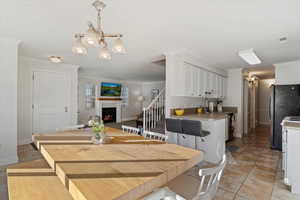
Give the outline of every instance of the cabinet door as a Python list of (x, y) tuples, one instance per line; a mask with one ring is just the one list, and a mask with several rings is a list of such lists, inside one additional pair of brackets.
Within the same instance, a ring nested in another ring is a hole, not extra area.
[(204, 97), (206, 97), (209, 95), (207, 94), (209, 90), (209, 83), (208, 78), (209, 80), (208, 73), (206, 70), (201, 70), (201, 75), (202, 73), (201, 80), (202, 78), (201, 84), (203, 85), (202, 88), (203, 92), (202, 92)]
[(185, 147), (195, 149), (196, 147), (196, 137), (194, 136), (183, 134), (178, 134), (178, 144)]
[(167, 142), (168, 143), (173, 144), (177, 144), (178, 142), (178, 133), (168, 132), (166, 133), (168, 137)]
[(197, 97), (199, 96), (199, 73), (198, 73), (200, 69), (196, 67), (192, 67), (192, 96)]
[(205, 97), (206, 87), (206, 77), (204, 77), (205, 71), (201, 69), (199, 69), (198, 72), (198, 96), (201, 97)]
[(216, 98), (217, 96), (217, 75), (215, 73), (211, 73), (210, 80), (211, 84), (210, 93), (211, 91), (211, 96), (212, 98)]
[(192, 84), (193, 86), (192, 77), (192, 66), (187, 64), (184, 64), (184, 96), (192, 96), (193, 90)]
[(213, 74), (211, 72), (207, 72), (206, 75), (207, 75), (206, 78), (207, 76), (206, 83), (207, 84), (206, 91), (206, 97), (210, 98), (211, 96), (212, 98), (212, 86), (213, 88), (212, 84)]
[(218, 75), (217, 76), (217, 98), (223, 98), (223, 88), (222, 81), (223, 83), (222, 78), (224, 78)]
[(222, 98), (226, 98), (227, 92), (227, 78), (226, 77), (222, 77), (222, 88), (223, 86), (222, 93)]

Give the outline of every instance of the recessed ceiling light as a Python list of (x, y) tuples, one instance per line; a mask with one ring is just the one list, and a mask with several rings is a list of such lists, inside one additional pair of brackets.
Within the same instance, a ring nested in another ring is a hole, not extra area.
[(56, 63), (61, 63), (63, 60), (63, 58), (59, 56), (49, 56), (48, 58), (51, 62)]
[(253, 49), (247, 49), (249, 50), (245, 50), (239, 51), (238, 55), (245, 61), (249, 64), (252, 65), (262, 64), (261, 63), (263, 62), (260, 59), (255, 53)]
[(286, 43), (288, 39), (286, 38), (288, 37), (282, 37), (279, 39), (280, 43)]

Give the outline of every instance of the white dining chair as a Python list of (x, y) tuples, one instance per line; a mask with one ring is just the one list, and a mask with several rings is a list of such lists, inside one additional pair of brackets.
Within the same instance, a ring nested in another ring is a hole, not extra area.
[(77, 130), (85, 127), (85, 125), (76, 125), (74, 126), (65, 127), (61, 128), (57, 128), (56, 131), (68, 131)]
[(155, 140), (159, 140), (165, 142), (167, 141), (168, 137), (167, 135), (159, 133), (148, 131), (144, 131), (143, 136), (147, 139)]
[(134, 134), (138, 135), (140, 131), (138, 128), (128, 126), (122, 125), (122, 129), (124, 133)]
[[(198, 177), (183, 175), (185, 178), (180, 177), (176, 178), (170, 183), (167, 184), (167, 186), (156, 191), (145, 197), (143, 200), (211, 200), (215, 197), (220, 181), (224, 169), (226, 165), (226, 155), (224, 155), (221, 162), (216, 167), (210, 168), (200, 169), (199, 172)], [(187, 191), (185, 190), (190, 189), (190, 185), (192, 188), (194, 185), (194, 191)], [(188, 180), (191, 183), (187, 183)], [(193, 196), (190, 194), (193, 193)]]

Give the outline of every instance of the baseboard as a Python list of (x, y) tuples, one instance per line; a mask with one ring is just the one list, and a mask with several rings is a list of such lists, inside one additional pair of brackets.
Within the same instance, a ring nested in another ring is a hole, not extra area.
[(270, 125), (272, 123), (268, 122), (259, 122), (259, 125)]
[(124, 118), (123, 117), (122, 122), (126, 121), (130, 121), (135, 120), (138, 118), (136, 117), (127, 117), (129, 118)]
[(16, 155), (14, 156), (4, 157), (0, 156), (1, 157), (0, 162), (0, 166), (6, 165), (13, 164), (18, 162), (18, 156)]
[(26, 139), (18, 141), (18, 145), (24, 145), (32, 143), (32, 139), (30, 138), (31, 139)]

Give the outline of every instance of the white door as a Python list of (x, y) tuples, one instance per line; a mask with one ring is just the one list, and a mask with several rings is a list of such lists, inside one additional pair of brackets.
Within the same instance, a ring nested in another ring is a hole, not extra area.
[(54, 132), (57, 128), (61, 128), (66, 127), (71, 125), (71, 118), (69, 110), (70, 109), (71, 91), (71, 82), (70, 77), (67, 73), (51, 72), (44, 72), (40, 71), (38, 72), (34, 72), (33, 89), (33, 133), (45, 133)]

